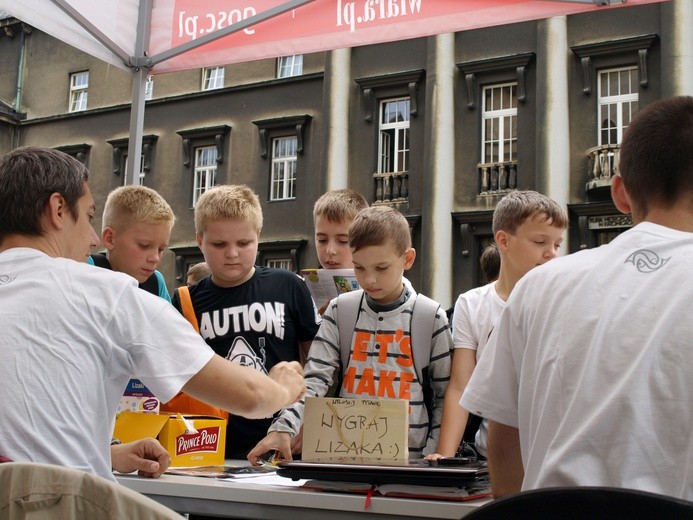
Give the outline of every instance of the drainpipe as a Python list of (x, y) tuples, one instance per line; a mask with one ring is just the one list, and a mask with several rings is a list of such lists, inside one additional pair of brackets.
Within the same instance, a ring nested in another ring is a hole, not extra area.
[[(21, 102), (23, 83), (23, 75), (25, 64), (25, 26), (22, 22), (20, 32), (20, 52), (17, 73), (16, 91), (15, 100), (15, 111), (18, 115), (21, 111)], [(19, 146), (20, 126), (17, 124), (13, 142), (13, 148), (17, 148)]]

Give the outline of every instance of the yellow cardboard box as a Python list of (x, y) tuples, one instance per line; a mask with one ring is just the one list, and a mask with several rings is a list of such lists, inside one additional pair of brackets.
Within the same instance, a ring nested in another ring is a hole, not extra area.
[[(125, 443), (147, 437), (157, 437), (172, 457), (172, 466), (177, 467), (215, 465), (223, 465), (225, 460), (226, 420), (217, 417), (189, 415), (182, 416), (178, 415), (142, 413), (124, 411), (118, 415), (115, 422), (114, 437)], [(196, 432), (189, 429), (191, 423)]]

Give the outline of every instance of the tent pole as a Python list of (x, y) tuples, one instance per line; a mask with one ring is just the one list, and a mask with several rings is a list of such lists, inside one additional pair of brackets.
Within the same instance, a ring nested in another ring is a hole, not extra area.
[[(132, 102), (130, 120), (128, 150), (128, 158), (125, 175), (125, 184), (136, 184), (136, 172), (138, 175), (140, 168), (144, 120), (145, 102), (145, 90), (147, 77), (149, 72), (148, 68), (139, 66), (133, 69), (132, 86)], [(135, 46), (135, 58), (144, 57), (149, 44), (152, 3), (152, 0), (141, 0), (139, 4), (137, 35)]]

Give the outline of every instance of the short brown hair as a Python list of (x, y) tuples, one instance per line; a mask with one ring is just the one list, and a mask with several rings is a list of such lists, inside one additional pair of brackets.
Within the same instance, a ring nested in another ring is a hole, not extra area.
[(494, 211), (492, 229), (495, 236), (498, 231), (502, 230), (513, 235), (519, 226), (523, 224), (527, 219), (537, 216), (541, 216), (543, 221), (549, 221), (551, 226), (564, 229), (568, 228), (568, 219), (567, 212), (556, 202), (543, 194), (530, 190), (515, 190), (510, 192), (499, 201)]
[(102, 220), (102, 229), (108, 227), (121, 232), (135, 224), (141, 223), (158, 224), (163, 223), (168, 224), (172, 227), (175, 222), (175, 216), (170, 206), (162, 196), (153, 189), (137, 185), (129, 185), (117, 188), (110, 192), (105, 203)]
[(249, 223), (259, 235), (263, 225), (263, 215), (259, 199), (253, 190), (245, 185), (220, 185), (210, 189), (201, 195), (196, 204), (194, 213), (195, 223), (195, 229), (198, 234), (203, 234), (209, 221), (224, 219), (231, 219)]
[(364, 209), (357, 214), (349, 228), (349, 245), (353, 253), (365, 247), (384, 245), (389, 243), (393, 245), (398, 254), (404, 254), (412, 245), (410, 228), (406, 218), (397, 210), (388, 206), (373, 206)]
[(368, 207), (368, 203), (363, 195), (354, 190), (348, 189), (339, 189), (326, 192), (314, 202), (313, 215), (314, 223), (319, 216), (324, 216), (328, 221), (338, 223), (352, 221), (361, 209)]
[(501, 260), (500, 252), (496, 243), (495, 242), (487, 245), (480, 257), (480, 265), (486, 279), (489, 282), (495, 281), (499, 276)]
[(186, 279), (192, 277), (193, 279), (193, 283), (198, 281), (202, 279), (211, 274), (211, 270), (206, 262), (202, 261), (193, 265), (188, 268)]
[(77, 202), (84, 194), (84, 186), (90, 176), (86, 166), (76, 159), (60, 151), (43, 147), (20, 147), (0, 157), (0, 242), (9, 234), (20, 234), (40, 237), (44, 232), (41, 226), (41, 219), (47, 203), (53, 193), (58, 193), (64, 198), (67, 209), (74, 218), (78, 217)]
[(693, 96), (676, 96), (653, 102), (636, 113), (624, 134), (620, 149), (620, 174), (634, 208), (646, 215), (651, 205), (670, 206), (678, 201), (693, 198)]

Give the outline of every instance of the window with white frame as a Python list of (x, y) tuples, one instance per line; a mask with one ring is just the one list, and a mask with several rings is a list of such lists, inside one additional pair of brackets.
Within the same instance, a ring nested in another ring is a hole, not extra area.
[(287, 258), (276, 258), (272, 259), (268, 259), (266, 262), (266, 266), (272, 268), (285, 269), (290, 271), (294, 271), (293, 270), (292, 260)]
[(295, 189), (297, 169), (297, 137), (295, 136), (277, 137), (272, 140), (271, 188), (270, 193), (270, 201), (293, 199), (295, 198)]
[(482, 137), (481, 163), (487, 164), (492, 163), (502, 163), (515, 160), (517, 153), (517, 83), (507, 83), (483, 87), (482, 96), (482, 123), (481, 127)]
[(303, 55), (292, 55), (278, 58), (277, 65), (277, 78), (281, 78), (297, 76), (301, 75), (303, 72)]
[(204, 68), (203, 71), (202, 91), (210, 90), (219, 89), (224, 87), (224, 79), (225, 71), (224, 67), (212, 67), (208, 68)]
[(214, 186), (217, 167), (217, 148), (214, 146), (203, 146), (195, 149), (194, 177), (193, 186), (193, 208), (198, 200), (203, 193)]
[(149, 75), (145, 83), (145, 100), (151, 100), (153, 97), (154, 79), (153, 75)]
[(379, 133), (379, 156), (378, 173), (391, 173), (407, 171), (409, 166), (409, 139), (410, 117), (410, 97), (383, 100), (380, 104)]
[(615, 145), (620, 144), (624, 131), (629, 124), (633, 115), (638, 109), (638, 71), (636, 66), (604, 70), (599, 72), (598, 90), (599, 106), (599, 145)]
[(88, 70), (81, 72), (70, 74), (70, 99), (69, 112), (74, 112), (83, 111), (87, 109), (89, 75)]

